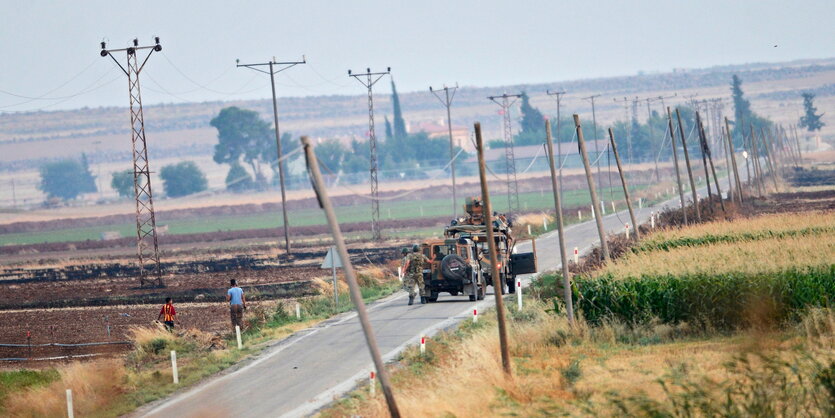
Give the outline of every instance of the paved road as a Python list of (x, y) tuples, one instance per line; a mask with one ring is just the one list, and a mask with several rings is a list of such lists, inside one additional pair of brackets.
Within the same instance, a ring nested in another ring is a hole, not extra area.
[[(373, 366), (355, 314), (345, 314), (310, 329), (304, 330), (265, 351), (254, 361), (238, 369), (150, 407), (139, 411), (139, 415), (154, 417), (225, 416), (239, 415), (251, 417), (300, 416), (308, 415), (354, 387), (359, 379), (366, 378)], [(400, 292), (369, 306), (370, 318), (382, 352), (389, 361), (408, 345), (417, 343), (420, 335), (430, 335), (459, 321), (470, 319), (473, 307), (486, 308), (495, 303), (491, 295), (478, 303), (470, 302), (464, 297), (441, 296), (438, 303), (408, 306), (406, 293)], [(598, 242), (595, 223), (590, 221), (568, 227), (566, 233), (569, 256), (575, 246), (583, 252)], [(560, 264), (557, 233), (553, 232), (537, 239), (537, 249), (540, 271), (555, 270)], [(629, 222), (629, 215), (625, 211), (603, 217), (607, 231), (622, 232), (624, 228), (622, 222)], [(665, 206), (677, 206), (676, 198), (653, 207), (640, 209), (637, 214), (639, 222), (647, 222), (652, 210), (657, 211)], [(519, 243), (520, 251), (530, 251), (530, 242)], [(523, 277), (523, 282), (529, 281), (531, 277)]]

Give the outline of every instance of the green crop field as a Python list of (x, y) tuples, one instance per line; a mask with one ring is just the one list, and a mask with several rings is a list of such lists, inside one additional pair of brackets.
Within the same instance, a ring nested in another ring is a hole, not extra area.
[[(172, 220), (168, 222), (163, 218), (157, 218), (158, 225), (168, 225), (168, 234), (184, 234), (274, 228), (282, 226), (281, 212), (246, 215), (217, 216), (201, 218)], [(6, 234), (0, 235), (0, 245), (28, 244), (92, 240), (98, 240), (104, 231), (118, 231), (124, 238), (135, 235), (135, 224), (125, 223), (92, 227), (74, 228), (51, 231)], [(452, 217), (451, 199), (439, 198), (414, 201), (382, 201), (380, 205), (381, 220), (397, 219), (402, 220), (421, 218)], [(522, 210), (553, 210), (553, 198), (551, 193), (530, 192), (518, 194)], [(322, 211), (318, 209), (290, 210), (288, 216), (290, 224), (298, 227), (318, 225), (324, 225), (326, 221)], [(336, 207), (339, 223), (369, 222), (371, 209), (369, 204)], [(589, 193), (584, 190), (564, 191), (564, 208), (590, 205)], [(611, 200), (623, 201), (623, 190), (617, 187), (602, 189), (601, 198), (607, 202)], [(493, 192), (493, 207), (500, 211), (507, 207), (507, 196), (503, 191)], [(388, 235), (400, 236), (415, 236), (407, 231), (399, 230)], [(464, 209), (459, 208), (459, 217)], [(638, 190), (645, 187), (639, 185)]]

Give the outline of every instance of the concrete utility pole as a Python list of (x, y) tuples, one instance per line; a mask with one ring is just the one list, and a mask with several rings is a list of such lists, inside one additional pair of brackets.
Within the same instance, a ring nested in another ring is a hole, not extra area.
[(597, 194), (594, 182), (592, 178), (592, 173), (586, 148), (581, 125), (579, 115), (575, 114), (573, 116), (575, 124), (575, 128), (577, 133), (579, 152), (583, 161), (593, 207), (595, 212), (594, 216), (600, 240), (601, 248), (604, 262), (608, 262), (610, 259), (609, 249), (602, 221), (602, 209)]
[(378, 72), (372, 73), (369, 67), (366, 73), (353, 74), (351, 69), (348, 70), (348, 76), (354, 78), (367, 88), (368, 102), (369, 127), (368, 132), (370, 151), (370, 172), (371, 194), (372, 222), (371, 220), (372, 234), (372, 239), (378, 241), (382, 239), (379, 223), (379, 202), (378, 179), (377, 147), (374, 120), (373, 95), (373, 85), (386, 75), (390, 75), (390, 67), (384, 72)]
[[(630, 118), (630, 108), (629, 106), (630, 102), (636, 103), (638, 99), (637, 96), (632, 99), (625, 96), (621, 99), (614, 98), (613, 101), (616, 103), (620, 102), (623, 103), (624, 109), (624, 122), (627, 147), (628, 154), (627, 159), (630, 164), (632, 163), (631, 154), (632, 133), (632, 129), (633, 123), (637, 123), (636, 117), (637, 116), (633, 113)], [(633, 106), (633, 111), (636, 109)]]
[[(133, 169), (136, 211), (137, 250), (140, 279), (140, 286), (144, 286), (150, 269), (158, 287), (165, 287), (161, 275), (151, 180), (145, 133), (144, 119), (139, 79), (139, 75), (153, 52), (158, 52), (162, 50), (158, 37), (154, 37), (155, 44), (150, 46), (139, 46), (138, 38), (133, 40), (133, 46), (126, 48), (107, 50), (105, 42), (101, 42), (100, 56), (105, 57), (110, 56), (128, 78)], [(126, 67), (122, 66), (112, 53), (126, 51), (127, 60)], [(143, 50), (148, 50), (148, 53), (139, 65), (138, 53)]]
[(760, 197), (767, 193), (763, 180), (763, 172), (760, 163), (759, 147), (757, 143), (756, 134), (753, 124), (751, 122), (750, 127), (750, 136), (749, 140), (751, 145), (751, 149), (753, 154), (753, 167), (758, 193)]
[(486, 174), (486, 164), (484, 158), (484, 149), (480, 123), (476, 122), (474, 126), (475, 130), (482, 198), (484, 209), (483, 214), (486, 227), (492, 282), (495, 295), (502, 362), (504, 372), (510, 377), (512, 374), (508, 345), (508, 339), (506, 326), (505, 311), (503, 303), (503, 284), (498, 271), (498, 263), (496, 243), (492, 223), (492, 207), (490, 203), (490, 199)]
[[(708, 163), (710, 164), (710, 170), (713, 175), (716, 192), (719, 200), (721, 208), (724, 214), (726, 211), (722, 194), (715, 168), (712, 158), (712, 154), (703, 129), (701, 130), (702, 136), (702, 153), (707, 156)], [(730, 172), (728, 175), (730, 176)]]
[(684, 194), (677, 154), (675, 136), (675, 132), (673, 125), (670, 108), (666, 107), (668, 122), (668, 127), (671, 137), (671, 145), (675, 170), (676, 173), (677, 185), (680, 198), (680, 204), (683, 216), (684, 224), (688, 224), (687, 217), (687, 212), (686, 210)]
[(322, 177), (312, 143), (308, 137), (302, 137), (301, 141), (304, 148), (308, 169), (313, 187), (321, 207), (324, 211), (338, 252), (338, 257), (342, 260), (345, 277), (349, 287), (351, 299), (356, 307), (359, 320), (373, 361), (381, 384), (390, 414), (393, 418), (401, 417), (392, 391), (388, 372), (383, 361), (357, 280), (334, 210)]
[[(501, 96), (491, 96), (487, 98), (502, 107), (503, 123), (503, 133), (505, 144), (506, 175), (508, 208), (508, 212), (512, 213), (516, 210), (520, 209), (518, 194), (518, 185), (514, 151), (510, 113), (510, 108), (522, 95), (518, 94), (509, 95), (505, 93)], [(512, 203), (515, 202), (515, 207)]]
[(696, 210), (697, 222), (701, 222), (701, 216), (697, 191), (690, 163), (688, 150), (687, 148), (683, 125), (678, 107), (676, 110), (678, 125), (684, 152), (686, 166), (688, 173), (691, 189), (693, 201)]
[(735, 183), (739, 204), (742, 205), (743, 203), (743, 194), (741, 185), (741, 181), (739, 176), (739, 172), (737, 164), (735, 157), (736, 156), (733, 141), (729, 127), (729, 122), (727, 117), (724, 118), (725, 128), (725, 137), (729, 146), (730, 158), (732, 168), (734, 177), (734, 185)]
[(561, 178), (557, 180), (555, 165), (555, 156), (553, 150), (553, 145), (550, 120), (546, 120), (546, 141), (549, 160), (549, 164), (556, 215), (563, 280), (564, 294), (564, 301), (566, 305), (566, 311), (569, 323), (572, 327), (574, 326), (573, 293), (571, 287), (571, 282), (568, 267), (567, 252), (564, 235), (564, 225), (560, 192), (561, 187)]
[[(300, 64), (306, 64), (306, 60), (304, 56), (302, 61), (280, 62), (276, 62), (275, 57), (266, 63), (240, 64), (239, 60), (236, 60), (236, 67), (243, 67), (264, 73), (268, 73), (270, 77), (272, 92), (275, 140), (277, 147), (277, 160), (281, 193), (283, 224), (285, 243), (285, 250), (289, 254), (291, 250), (291, 246), (289, 236), (289, 225), (286, 204), (285, 175), (282, 148), (281, 146), (275, 82), (275, 74), (279, 73), (290, 68)], [(267, 72), (257, 67), (269, 67)]]
[[(457, 209), (458, 205), (456, 193), (455, 157), (451, 118), (451, 104), (458, 87), (456, 82), (456, 86), (451, 88), (445, 85), (442, 90), (444, 91), (444, 96), (442, 99), (437, 90), (432, 89), (431, 85), (429, 89), (445, 107), (447, 112), (447, 122), (449, 134), (450, 156), (450, 167), (452, 183), (452, 196), (453, 218), (457, 220)], [(452, 94), (449, 93), (451, 89)]]
[(600, 97), (601, 93), (596, 95), (592, 95), (588, 97), (582, 98), (585, 100), (590, 100), (592, 109), (593, 119), (593, 123), (595, 146), (595, 152), (597, 153), (598, 159), (597, 167), (598, 183), (599, 188), (602, 190), (602, 178), (600, 166), (600, 158), (599, 160), (600, 153), (598, 137), (598, 132), (596, 120), (595, 102), (595, 98)]
[(612, 128), (609, 128), (608, 131), (613, 154), (615, 158), (621, 181), (628, 210), (632, 224), (635, 241), (640, 239), (639, 226), (633, 210), (632, 203), (627, 184), (615, 141)]
[(762, 128), (760, 128), (761, 137), (763, 141), (763, 147), (765, 151), (766, 155), (766, 159), (768, 163), (771, 176), (775, 188), (775, 192), (779, 193), (779, 189), (776, 177), (778, 173), (776, 161), (774, 159), (774, 154), (770, 150), (771, 145), (768, 140)]
[(558, 168), (559, 182), (558, 182), (560, 197), (562, 199), (562, 175), (563, 169), (562, 165), (561, 138), (561, 97), (567, 93), (563, 90), (555, 91), (546, 90), (546, 95), (553, 96), (556, 98), (557, 106), (557, 132), (556, 136), (557, 148), (557, 154), (556, 159), (560, 162)]

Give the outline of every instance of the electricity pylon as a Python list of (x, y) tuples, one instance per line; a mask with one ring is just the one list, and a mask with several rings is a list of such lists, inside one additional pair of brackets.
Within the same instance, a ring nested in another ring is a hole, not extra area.
[[(139, 80), (139, 75), (153, 52), (162, 50), (158, 37), (154, 37), (155, 44), (150, 46), (139, 46), (138, 39), (133, 39), (133, 47), (107, 50), (105, 42), (101, 42), (101, 49), (100, 56), (105, 57), (110, 56), (128, 78), (131, 127), (131, 134), (136, 212), (137, 248), (140, 279), (140, 286), (144, 286), (150, 268), (159, 288), (164, 286), (161, 275), (158, 244), (149, 165), (145, 133), (144, 119)], [(126, 67), (122, 66), (112, 53), (126, 51), (127, 63)], [(149, 50), (147, 54), (139, 65), (138, 54), (142, 50)]]
[[(370, 174), (371, 192), (372, 220), (371, 224), (372, 230), (372, 240), (380, 240), (382, 239), (379, 223), (379, 203), (378, 180), (377, 146), (374, 119), (373, 96), (373, 85), (386, 75), (390, 75), (390, 67), (384, 72), (378, 72), (372, 73), (369, 67), (366, 73), (353, 74), (351, 69), (348, 70), (348, 76), (354, 78), (367, 88), (368, 96), (369, 131), (368, 131), (370, 150)], [(365, 77), (364, 81), (361, 77)]]
[[(503, 134), (505, 142), (506, 172), (507, 193), (508, 203), (508, 212), (513, 214), (514, 210), (513, 203), (515, 199), (515, 208), (517, 211), (520, 207), (518, 195), (518, 184), (515, 163), (514, 149), (510, 115), (510, 108), (522, 95), (518, 94), (509, 95), (505, 93), (501, 96), (491, 96), (487, 98), (502, 107), (503, 119)], [(496, 100), (501, 98), (501, 101)]]

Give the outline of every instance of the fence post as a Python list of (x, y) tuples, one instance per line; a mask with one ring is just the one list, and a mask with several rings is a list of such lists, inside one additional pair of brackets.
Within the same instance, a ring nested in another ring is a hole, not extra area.
[(66, 394), (67, 414), (68, 418), (74, 418), (73, 402), (72, 391), (71, 389), (66, 389)]
[(236, 325), (235, 328), (236, 333), (237, 345), (239, 350), (242, 349), (242, 341), (241, 337), (240, 326)]
[(179, 384), (178, 370), (176, 353), (175, 349), (170, 351), (172, 370), (173, 381), (174, 385)]

